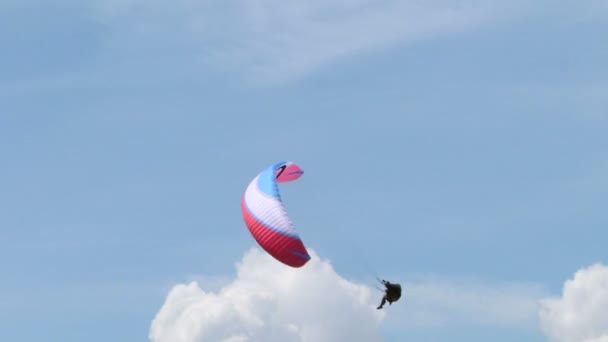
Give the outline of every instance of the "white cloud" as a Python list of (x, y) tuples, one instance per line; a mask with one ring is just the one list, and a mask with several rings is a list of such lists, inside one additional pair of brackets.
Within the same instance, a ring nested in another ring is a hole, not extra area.
[(401, 282), (404, 290), (403, 299), (383, 310), (375, 310), (382, 294), (368, 287), (345, 279), (336, 273), (329, 262), (321, 260), (311, 250), (312, 260), (302, 269), (293, 269), (282, 265), (260, 250), (254, 249), (247, 253), (238, 265), (236, 278), (210, 290), (194, 282), (175, 286), (170, 292), (151, 325), (149, 337), (154, 342), (249, 341), (383, 341), (382, 330), (400, 331), (450, 329), (456, 326), (480, 326), (532, 330), (538, 330), (538, 299), (544, 296), (539, 286), (532, 284), (483, 284), (478, 281), (458, 281), (433, 277), (424, 277), (404, 282), (399, 279), (388, 279)]
[(461, 1), (435, 0), (431, 1), (367, 0), (315, 0), (305, 1), (283, 0), (234, 0), (197, 2), (184, 0), (167, 3), (136, 0), (124, 1), (106, 0), (102, 10), (104, 21), (121, 28), (116, 37), (125, 38), (129, 32), (137, 36), (139, 47), (144, 36), (158, 44), (186, 44), (195, 48), (204, 60), (215, 67), (242, 73), (258, 84), (270, 84), (304, 76), (324, 66), (341, 60), (345, 57), (375, 49), (388, 47), (396, 44), (460, 32), (494, 23), (528, 6), (522, 1)]
[(561, 298), (549, 298), (542, 301), (542, 308), (540, 312), (540, 316), (543, 330), (552, 340), (562, 342), (608, 342), (608, 267), (601, 264), (596, 264), (586, 268), (580, 269), (574, 274), (574, 278), (565, 282)]
[(382, 341), (380, 325), (385, 313), (375, 309), (378, 300), (367, 287), (353, 283), (339, 276), (328, 262), (322, 261), (312, 252), (313, 259), (303, 268), (297, 269), (286, 267), (258, 249), (254, 249), (247, 253), (237, 268), (237, 278), (216, 292), (204, 291), (197, 282), (174, 286), (151, 325), (150, 339), (155, 342), (244, 341), (286, 342), (291, 341)]

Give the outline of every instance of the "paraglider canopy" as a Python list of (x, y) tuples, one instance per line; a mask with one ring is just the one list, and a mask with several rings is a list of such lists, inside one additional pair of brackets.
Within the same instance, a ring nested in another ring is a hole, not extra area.
[(283, 161), (272, 164), (257, 175), (248, 185), (242, 197), (241, 204), (242, 214), (246, 225), (251, 234), (262, 248), (277, 260), (291, 267), (303, 267), (311, 258), (306, 249), (288, 214), (280, 196), (278, 184), (297, 180), (303, 173), (302, 169), (294, 163), (289, 161)]

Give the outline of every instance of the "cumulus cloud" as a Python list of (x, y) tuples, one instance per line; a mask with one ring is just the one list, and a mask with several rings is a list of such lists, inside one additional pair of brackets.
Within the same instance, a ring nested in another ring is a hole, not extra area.
[(540, 315), (543, 330), (552, 340), (562, 342), (608, 342), (608, 267), (602, 264), (597, 264), (578, 270), (572, 279), (565, 281), (561, 298), (550, 298), (543, 300)]
[(382, 295), (370, 287), (350, 281), (337, 274), (330, 263), (321, 259), (311, 250), (312, 260), (302, 269), (294, 269), (284, 266), (259, 249), (251, 249), (237, 265), (237, 273), (233, 280), (223, 280), (211, 289), (210, 284), (202, 285), (196, 281), (175, 286), (170, 292), (151, 325), (149, 336), (152, 342), (249, 341), (316, 341), (383, 341), (382, 330), (398, 331), (449, 329), (459, 326), (478, 327), (483, 326), (530, 330), (538, 330), (538, 301), (546, 295), (538, 284), (491, 284), (473, 280), (456, 280), (451, 278), (423, 277), (400, 281), (404, 289), (403, 297), (397, 304), (387, 305), (385, 310), (376, 310)]
[(105, 0), (101, 9), (104, 20), (119, 28), (118, 37), (128, 37), (129, 32), (136, 35), (140, 46), (145, 36), (156, 42), (173, 45), (177, 43), (192, 44), (197, 46), (200, 57), (215, 67), (242, 73), (257, 83), (271, 84), (304, 76), (324, 66), (338, 61), (348, 56), (401, 43), (461, 32), (494, 23), (522, 10), (527, 2), (519, 1), (453, 1), (443, 0), (419, 1), (383, 0), (379, 1), (363, 0), (314, 0), (304, 1), (282, 0), (227, 0), (218, 2), (181, 0), (170, 2), (134, 0), (125, 1)]
[(281, 342), (298, 341), (382, 341), (380, 327), (385, 313), (375, 309), (378, 299), (368, 287), (348, 281), (337, 274), (329, 262), (320, 260), (311, 250), (312, 260), (302, 269), (292, 269), (281, 264), (259, 249), (253, 249), (247, 253), (237, 267), (236, 279), (215, 292), (203, 290), (197, 282), (177, 285), (170, 292), (164, 304), (152, 322), (149, 337), (154, 342), (247, 341)]

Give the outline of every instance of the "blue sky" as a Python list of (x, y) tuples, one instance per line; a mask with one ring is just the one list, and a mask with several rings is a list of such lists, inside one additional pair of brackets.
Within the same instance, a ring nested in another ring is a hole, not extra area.
[[(146, 341), (151, 323), (173, 285), (197, 279), (208, 285), (233, 276), (235, 264), (255, 243), (242, 224), (238, 200), (248, 181), (269, 164), (282, 159), (294, 160), (306, 173), (299, 181), (282, 187), (283, 196), (306, 245), (331, 262), (340, 276), (369, 283), (369, 266), (384, 277), (407, 283), (417, 290), (386, 317), (382, 328), (386, 340), (541, 341), (547, 339), (535, 317), (499, 314), (485, 322), (480, 310), (460, 303), (447, 308), (424, 297), (428, 288), (462, 295), (487, 291), (490, 303), (507, 292), (518, 298), (560, 297), (564, 282), (580, 269), (605, 261), (608, 130), (608, 7), (600, 1), (460, 3), (432, 1), (422, 5), (413, 2), (315, 1), (305, 4), (278, 1), (176, 2), (97, 0), (83, 4), (72, 1), (42, 2), (4, 2), (0, 7), (0, 157), (0, 203), (1, 329), (4, 340), (35, 341)], [(417, 310), (431, 310), (443, 318), (435, 325), (417, 324)]]

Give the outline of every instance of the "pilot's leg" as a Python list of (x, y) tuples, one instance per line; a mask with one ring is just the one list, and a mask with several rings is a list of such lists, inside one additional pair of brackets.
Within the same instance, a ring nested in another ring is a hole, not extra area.
[(382, 309), (384, 304), (386, 303), (386, 296), (383, 296), (381, 303), (377, 308), (378, 309)]

